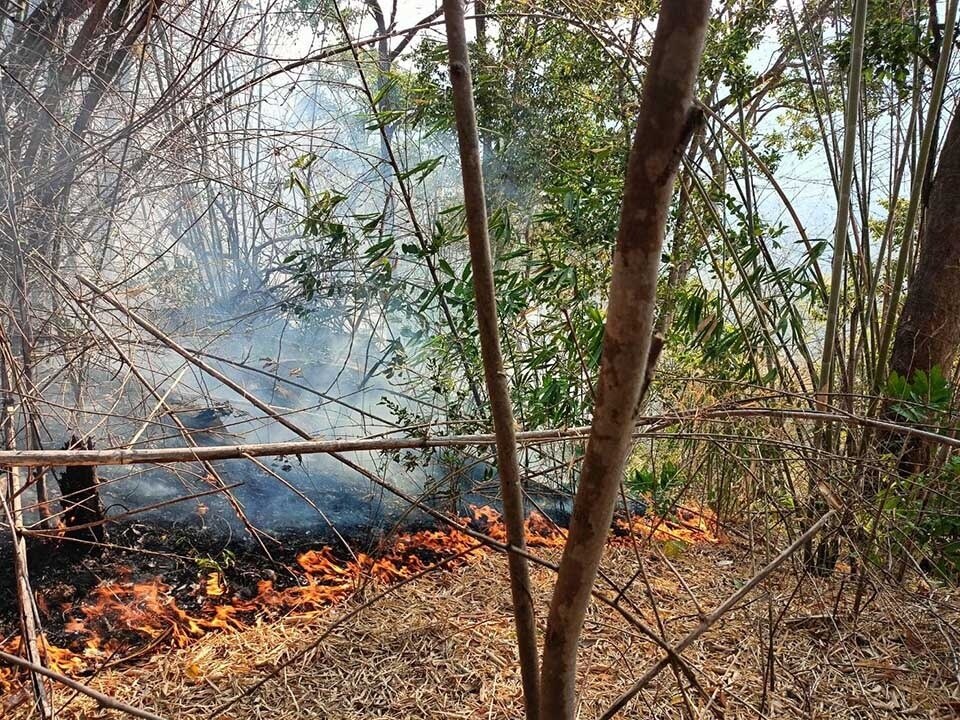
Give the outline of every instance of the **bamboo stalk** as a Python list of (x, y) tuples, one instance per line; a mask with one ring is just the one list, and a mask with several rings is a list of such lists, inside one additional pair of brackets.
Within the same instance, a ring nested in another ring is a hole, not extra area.
[(841, 297), (844, 293), (843, 273), (850, 209), (851, 188), (853, 179), (862, 75), (867, 8), (867, 0), (858, 0), (857, 4), (852, 38), (845, 119), (845, 131), (832, 266), (830, 293), (828, 303), (825, 336), (819, 376), (820, 384), (819, 390), (827, 400), (833, 388), (833, 370), (837, 339), (837, 331)]
[[(20, 477), (19, 468), (13, 467), (7, 469), (9, 503), (3, 498), (3, 511), (10, 529), (14, 547), (14, 571), (21, 629), (21, 648), (28, 662), (39, 667), (43, 667), (38, 638), (36, 611), (29, 576), (25, 538), (25, 533), (22, 528), (22, 512), (16, 490)], [(49, 689), (45, 686), (41, 674), (37, 670), (31, 669), (31, 682), (37, 709), (41, 718), (45, 720), (53, 718)], [(4, 424), (12, 422), (8, 417)]]
[[(482, 361), (496, 439), (497, 464), (508, 544), (522, 550), (526, 548), (523, 492), (521, 488), (514, 413), (500, 343), (496, 293), (489, 236), (483, 172), (462, 0), (443, 0), (455, 121), (457, 130), (471, 268)], [(532, 720), (540, 719), (537, 631), (532, 588), (527, 561), (521, 554), (509, 553), (508, 563), (526, 718)]]
[[(6, 493), (0, 499), (13, 542), (14, 559), (13, 568), (18, 605), (21, 634), (21, 650), (29, 663), (42, 667), (43, 663), (38, 640), (37, 615), (29, 577), (29, 570), (23, 524), (21, 468), (9, 465), (6, 469)], [(49, 692), (40, 674), (32, 670), (31, 682), (37, 709), (42, 720), (53, 719), (53, 714)], [(11, 397), (5, 395), (0, 417), (2, 425), (3, 445), (9, 452), (15, 448), (16, 438), (13, 415), (14, 405)], [(13, 390), (13, 355), (6, 335), (0, 328), (0, 365), (3, 369), (2, 380), (8, 392)]]

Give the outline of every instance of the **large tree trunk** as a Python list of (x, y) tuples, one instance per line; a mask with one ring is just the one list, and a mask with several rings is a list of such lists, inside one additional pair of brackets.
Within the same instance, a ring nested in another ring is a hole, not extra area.
[[(947, 377), (951, 377), (960, 341), (960, 212), (956, 193), (960, 183), (960, 106), (954, 114), (943, 145), (938, 166), (930, 192), (929, 206), (924, 220), (918, 258), (895, 334), (890, 361), (890, 370), (909, 380), (919, 371), (929, 372), (937, 366)], [(926, 444), (911, 438), (886, 445), (901, 454), (900, 468), (903, 473), (912, 474), (922, 469), (927, 463), (928, 451)]]
[(644, 88), (641, 109), (627, 170), (620, 226), (617, 240), (595, 410), (569, 530), (550, 609), (541, 671), (541, 714), (546, 720), (572, 720), (576, 712), (575, 686), (578, 640), (610, 526), (625, 459), (631, 444), (634, 409), (639, 399), (650, 347), (659, 263), (674, 181), (683, 151), (700, 118), (693, 106), (694, 87), (709, 16), (710, 0), (663, 0)]
[(917, 263), (897, 328), (890, 361), (890, 369), (909, 379), (918, 370), (928, 371), (937, 366), (949, 377), (960, 343), (960, 208), (957, 199), (957, 190), (960, 185), (960, 106), (953, 116), (944, 144), (930, 194), (929, 206), (926, 214)]

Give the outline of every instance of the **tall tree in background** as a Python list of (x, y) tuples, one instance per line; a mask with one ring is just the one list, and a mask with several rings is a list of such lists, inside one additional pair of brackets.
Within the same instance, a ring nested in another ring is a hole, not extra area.
[[(960, 218), (955, 199), (955, 184), (960, 176), (960, 121), (955, 111), (943, 145), (936, 174), (931, 182), (944, 95), (954, 45), (934, 34), (937, 63), (917, 165), (925, 170), (915, 180), (905, 221), (905, 225), (879, 360), (884, 362), (886, 345), (893, 333), (889, 369), (892, 382), (887, 382), (887, 391), (897, 395), (911, 394), (911, 399), (934, 405), (948, 401), (949, 397), (933, 397), (948, 390), (944, 380), (951, 375), (960, 338), (960, 302), (955, 291), (960, 277)], [(899, 472), (904, 475), (922, 471), (928, 462), (928, 445), (915, 437), (888, 437), (882, 438), (882, 444), (899, 455)], [(915, 255), (916, 259), (903, 308), (894, 329), (893, 318), (898, 309), (897, 299), (910, 261)], [(954, 37), (959, 1), (947, 2), (943, 37)], [(925, 200), (926, 211), (922, 218), (918, 251), (913, 246), (914, 228)], [(884, 413), (894, 416), (901, 414), (896, 404), (889, 401)], [(922, 388), (912, 388), (919, 374), (926, 378)]]
[[(956, 189), (960, 184), (960, 108), (956, 108), (950, 124), (930, 191), (929, 205), (925, 214), (916, 266), (910, 282), (903, 309), (896, 329), (889, 366), (891, 372), (908, 381), (915, 379), (919, 371), (929, 375), (937, 368), (947, 377), (951, 377), (960, 344), (960, 276), (960, 208), (957, 203)], [(924, 444), (911, 437), (906, 442), (900, 469), (907, 472), (920, 471), (926, 463)]]
[(956, 189), (960, 184), (960, 105), (955, 110), (947, 132), (931, 188), (929, 205), (925, 215), (917, 262), (909, 287), (903, 310), (897, 327), (890, 360), (890, 369), (907, 378), (912, 377), (917, 370), (929, 371), (939, 366), (946, 374), (950, 374), (960, 348), (960, 280), (960, 208), (957, 203)]
[(594, 417), (565, 547), (551, 605), (546, 634), (541, 677), (541, 713), (551, 720), (572, 720), (576, 714), (576, 669), (578, 641), (613, 514), (624, 463), (632, 442), (635, 409), (640, 395), (651, 343), (660, 258), (675, 177), (686, 146), (700, 119), (694, 107), (694, 90), (709, 18), (710, 0), (664, 0), (661, 9), (643, 91), (639, 118), (629, 159), (611, 285)]

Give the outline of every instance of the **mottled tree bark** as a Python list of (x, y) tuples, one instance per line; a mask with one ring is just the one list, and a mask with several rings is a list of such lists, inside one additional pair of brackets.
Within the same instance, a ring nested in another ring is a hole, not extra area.
[[(911, 278), (903, 309), (895, 332), (889, 368), (908, 380), (918, 371), (928, 372), (938, 366), (947, 377), (951, 377), (960, 344), (960, 219), (957, 191), (960, 186), (960, 107), (957, 107), (949, 126), (929, 195), (929, 205), (924, 220), (916, 268)], [(901, 455), (901, 473), (910, 474), (922, 470), (928, 459), (927, 445), (914, 437), (893, 443), (888, 438), (886, 445)]]
[(957, 192), (960, 187), (960, 106), (954, 114), (947, 134), (931, 189), (916, 268), (911, 279), (903, 310), (896, 331), (890, 361), (890, 369), (909, 379), (918, 370), (928, 371), (938, 365), (949, 377), (960, 343), (960, 215)]
[(553, 720), (572, 720), (576, 712), (575, 684), (578, 641), (612, 517), (625, 460), (631, 445), (634, 409), (639, 399), (649, 353), (659, 264), (674, 181), (685, 148), (701, 117), (693, 104), (694, 89), (709, 17), (710, 0), (663, 0), (644, 87), (640, 113), (628, 165), (614, 263), (595, 410), (567, 542), (561, 561), (547, 626), (541, 676), (541, 717)]

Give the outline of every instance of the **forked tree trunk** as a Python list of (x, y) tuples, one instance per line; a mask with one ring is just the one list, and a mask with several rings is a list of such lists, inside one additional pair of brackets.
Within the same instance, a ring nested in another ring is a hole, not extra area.
[(710, 0), (663, 0), (644, 86), (640, 114), (629, 159), (611, 284), (595, 410), (567, 542), (560, 565), (546, 632), (541, 679), (541, 710), (544, 720), (572, 720), (576, 712), (575, 686), (578, 640), (612, 518), (625, 459), (631, 445), (634, 409), (638, 401), (649, 353), (659, 264), (674, 181), (684, 148), (699, 122), (700, 114), (693, 106), (694, 89), (709, 17)]
[[(523, 497), (520, 484), (515, 424), (507, 377), (502, 357), (481, 158), (462, 0), (444, 0), (450, 70), (464, 190), (464, 200), (480, 343), (486, 384), (490, 401), (496, 440), (497, 462), (508, 542), (512, 548), (526, 550)], [(535, 616), (527, 562), (523, 555), (511, 551), (508, 557), (513, 605), (527, 720), (539, 719), (538, 656)]]

